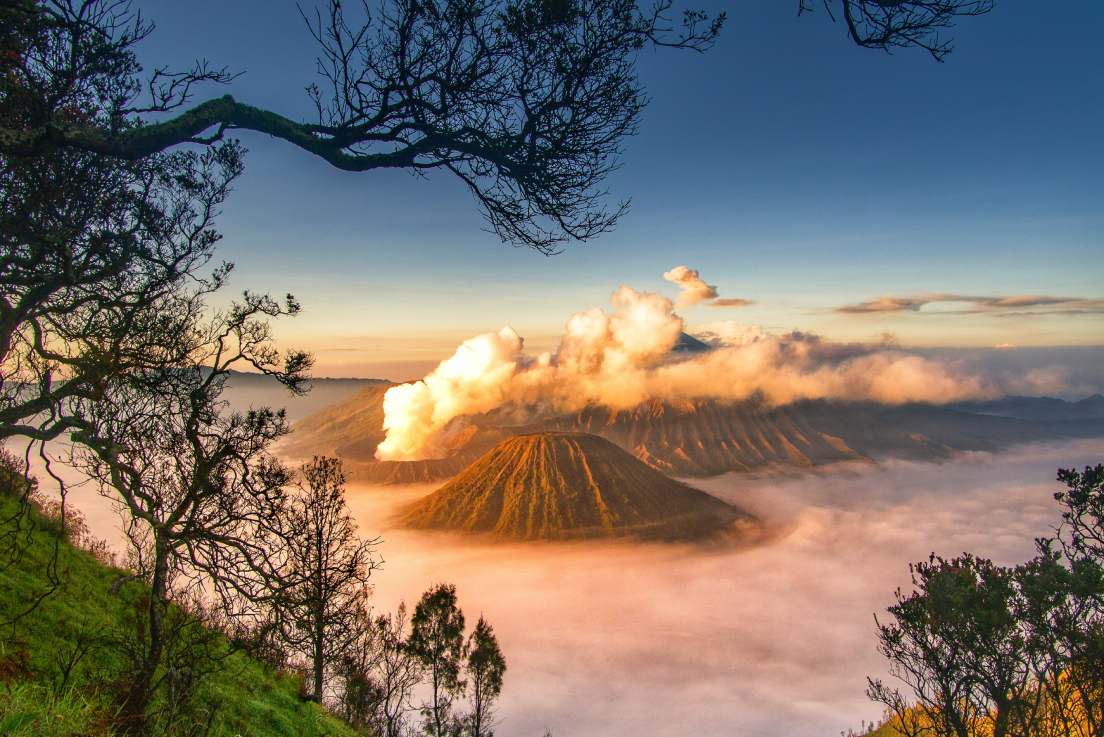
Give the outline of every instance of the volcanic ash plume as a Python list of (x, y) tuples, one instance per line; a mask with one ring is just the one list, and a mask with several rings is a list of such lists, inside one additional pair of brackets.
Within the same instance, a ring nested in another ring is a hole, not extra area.
[[(446, 457), (447, 425), (457, 416), (491, 411), (508, 403), (543, 406), (559, 411), (572, 411), (592, 404), (624, 409), (654, 397), (669, 399), (711, 398), (737, 401), (754, 395), (770, 403), (782, 404), (809, 397), (888, 402), (922, 401), (939, 403), (1000, 395), (996, 384), (980, 377), (963, 375), (952, 365), (907, 354), (890, 346), (836, 343), (803, 333), (775, 336), (744, 328), (740, 342), (714, 341), (715, 350), (689, 357), (671, 351), (685, 327), (670, 300), (656, 293), (639, 292), (624, 286), (612, 295), (613, 313), (596, 308), (572, 316), (557, 351), (532, 358), (523, 355), (523, 339), (510, 327), (470, 339), (422, 381), (389, 389), (384, 400), (386, 439), (376, 451), (379, 460), (415, 460)], [(716, 323), (709, 332), (722, 332)]]

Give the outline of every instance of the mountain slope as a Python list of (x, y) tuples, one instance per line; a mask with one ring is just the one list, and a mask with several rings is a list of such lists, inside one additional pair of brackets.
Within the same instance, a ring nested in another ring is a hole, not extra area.
[(810, 425), (801, 414), (790, 407), (767, 409), (754, 402), (725, 403), (714, 400), (651, 400), (628, 410), (588, 409), (547, 419), (526, 428), (534, 430), (594, 433), (606, 438), (655, 468), (671, 475), (683, 477), (710, 476), (780, 464), (807, 467), (848, 460), (868, 460), (838, 438), (826, 435)]
[(294, 424), (291, 435), (281, 444), (280, 453), (292, 458), (308, 459), (316, 455), (333, 455), (373, 461), (376, 448), (384, 438), (383, 423), (384, 418), (383, 397), (392, 384), (365, 387), (354, 395), (325, 407)]
[(472, 423), (448, 439), (448, 458), (409, 462), (376, 462), (375, 449), (384, 438), (382, 401), (387, 387), (373, 387), (298, 422), (281, 452), (301, 459), (317, 454), (334, 454), (344, 458), (349, 481), (378, 484), (432, 483), (453, 477), (507, 436), (538, 432), (586, 432), (604, 437), (659, 471), (674, 477), (700, 477), (779, 466), (812, 467), (842, 461), (867, 461), (891, 458), (937, 461), (963, 451), (995, 451), (1013, 444), (1050, 439), (1104, 436), (1104, 419), (1095, 418), (1103, 399), (1097, 395), (1073, 404), (1054, 399), (1009, 397), (995, 402), (939, 406), (919, 404), (884, 405), (868, 402), (807, 400), (773, 408), (754, 401), (728, 402), (716, 400), (650, 400), (626, 411), (595, 407), (518, 424), (519, 408), (511, 407), (484, 415), (458, 418)]
[[(125, 573), (64, 540), (58, 542), (61, 520), (24, 506), (0, 485), (0, 533), (6, 541), (19, 540), (19, 555), (4, 557), (0, 572), (0, 621), (8, 623), (0, 665), (6, 689), (0, 700), (0, 734), (58, 736), (126, 734), (118, 697), (134, 670), (131, 647), (144, 607), (148, 607), (148, 587), (141, 579), (119, 586)], [(204, 636), (194, 620), (188, 628), (170, 629), (166, 666), (175, 662), (203, 666), (186, 700), (175, 705), (188, 731), (174, 729), (171, 734), (203, 734), (209, 737), (244, 735), (291, 737), (320, 734), (353, 737), (357, 734), (316, 704), (304, 703), (299, 696), (302, 677), (275, 671), (241, 651), (233, 652), (219, 629)], [(161, 734), (168, 713), (165, 685), (157, 690), (151, 714), (150, 733)], [(163, 667), (157, 679), (171, 685)], [(179, 627), (182, 619), (173, 616), (174, 606), (168, 617)], [(51, 579), (53, 565), (59, 575)]]
[(504, 441), (439, 490), (416, 503), (401, 519), (407, 527), (485, 533), (516, 540), (635, 537), (666, 540), (702, 539), (726, 530), (751, 529), (756, 525), (753, 517), (719, 499), (670, 479), (603, 438), (588, 433), (537, 433), (515, 436)]

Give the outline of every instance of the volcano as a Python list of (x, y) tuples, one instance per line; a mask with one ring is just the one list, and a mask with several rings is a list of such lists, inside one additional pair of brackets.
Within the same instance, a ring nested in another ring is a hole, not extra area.
[(349, 482), (373, 484), (433, 483), (452, 478), (507, 437), (542, 432), (580, 432), (602, 436), (653, 468), (675, 478), (704, 477), (783, 466), (809, 468), (840, 462), (878, 462), (891, 458), (939, 462), (963, 451), (995, 452), (1016, 444), (1050, 439), (1104, 436), (1104, 398), (1096, 395), (1077, 403), (1045, 398), (1011, 397), (989, 402), (940, 406), (920, 404), (882, 405), (870, 402), (803, 400), (777, 407), (753, 401), (652, 399), (628, 410), (593, 407), (569, 413), (527, 417), (515, 408), (462, 418), (465, 423), (445, 440), (446, 458), (413, 461), (376, 461), (375, 450), (384, 437), (383, 397), (389, 386), (370, 387), (297, 423), (280, 451), (289, 458), (308, 458), (315, 454), (341, 456)]
[(401, 519), (405, 527), (483, 533), (514, 540), (562, 540), (586, 538), (636, 538), (669, 541), (703, 539), (725, 533), (743, 537), (758, 529), (757, 520), (747, 513), (701, 491), (672, 480), (604, 438), (588, 433), (541, 432), (514, 436), (503, 441), (442, 488), (416, 503)]

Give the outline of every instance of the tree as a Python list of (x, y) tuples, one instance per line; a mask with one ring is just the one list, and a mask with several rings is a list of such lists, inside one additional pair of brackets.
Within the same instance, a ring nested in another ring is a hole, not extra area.
[[(26, 46), (11, 68), (26, 96), (27, 119), (0, 128), (0, 154), (18, 155), (64, 148), (136, 161), (185, 143), (213, 144), (231, 130), (249, 129), (284, 139), (345, 170), (363, 171), (380, 168), (445, 169), (457, 175), (472, 191), (494, 231), (507, 241), (552, 252), (563, 240), (592, 238), (611, 228), (625, 206), (610, 212), (602, 205), (602, 181), (615, 166), (623, 137), (634, 133), (645, 98), (635, 75), (635, 54), (646, 44), (703, 51), (714, 43), (725, 17), (683, 12), (681, 31), (676, 32), (669, 16), (673, 0), (662, 0), (648, 10), (638, 9), (634, 0), (527, 0), (518, 3), (499, 0), (382, 0), (351, 23), (337, 0), (307, 21), (321, 46), (319, 66), (324, 82), (309, 91), (318, 109), (317, 123), (302, 123), (239, 102), (229, 95), (185, 109), (198, 82), (229, 83), (231, 76), (204, 63), (185, 73), (156, 70), (144, 85), (131, 47), (151, 33), (152, 25), (129, 13), (129, 5), (119, 0), (47, 1), (5, 0), (7, 9), (35, 32), (16, 31)], [(140, 117), (151, 113), (173, 115), (154, 124)], [(76, 105), (84, 113), (78, 120), (66, 112)]]
[(891, 672), (911, 688), (912, 698), (873, 680), (867, 694), (889, 707), (898, 731), (910, 736), (929, 735), (961, 737), (1014, 735), (1027, 737), (1104, 736), (1104, 544), (1104, 465), (1083, 470), (1060, 470), (1057, 478), (1068, 486), (1054, 497), (1064, 504), (1063, 524), (1054, 538), (1037, 539), (1038, 556), (1021, 565), (1007, 569), (967, 554), (949, 561), (935, 556), (913, 567), (915, 591), (906, 596), (897, 591), (897, 604), (889, 608), (895, 622), (877, 627), (881, 650), (891, 661)]
[[(322, 83), (311, 88), (318, 121), (301, 122), (224, 97), (190, 105), (198, 85), (231, 83), (234, 75), (203, 62), (180, 73), (158, 68), (144, 79), (133, 48), (154, 30), (125, 0), (0, 0), (0, 200), (0, 352), (0, 434), (53, 439), (78, 427), (69, 403), (95, 397), (105, 376), (147, 370), (146, 336), (135, 335), (152, 300), (194, 277), (213, 252), (212, 219), (241, 168), (241, 148), (224, 137), (233, 130), (252, 130), (282, 138), (345, 170), (403, 167), (421, 173), (436, 169), (450, 170), (470, 188), (494, 231), (507, 241), (553, 253), (565, 240), (593, 238), (612, 227), (626, 206), (606, 210), (602, 182), (616, 164), (623, 139), (635, 132), (646, 99), (635, 73), (636, 54), (646, 45), (704, 51), (714, 43), (726, 18), (686, 10), (677, 31), (670, 0), (639, 8), (632, 0), (383, 0), (351, 22), (337, 0), (307, 20), (321, 48)], [(841, 0), (852, 37), (864, 46), (926, 45), (940, 59), (949, 48), (926, 35), (957, 17), (988, 11), (989, 0)], [(184, 144), (214, 147), (213, 157), (167, 150)], [(205, 284), (213, 291), (225, 280), (221, 269)]]
[(445, 737), (453, 727), (451, 709), (454, 698), (463, 688), (463, 683), (459, 680), (461, 661), (464, 654), (464, 617), (457, 605), (455, 585), (439, 584), (424, 594), (415, 609), (411, 622), (411, 633), (407, 641), (407, 649), (419, 659), (428, 676), (432, 690), (432, 700), (423, 706), (427, 732), (434, 737)]
[(504, 657), (499, 647), (490, 624), (481, 616), (466, 645), (467, 658), (465, 671), (468, 678), (468, 685), (470, 690), (471, 712), (468, 719), (468, 729), (471, 737), (493, 737), (493, 704), (501, 692), (506, 665)]
[[(972, 737), (983, 734), (1001, 737), (1028, 733), (1035, 716), (1031, 654), (1020, 631), (1013, 571), (966, 554), (948, 561), (935, 556), (912, 567), (916, 591), (907, 596), (898, 591), (896, 604), (888, 609), (895, 622), (878, 626), (879, 648), (892, 662), (891, 673), (909, 685), (917, 699), (915, 708), (925, 719), (911, 724), (910, 737), (931, 732), (942, 737)], [(903, 718), (908, 706), (899, 693), (873, 680), (867, 693)]]
[[(159, 330), (141, 334), (143, 327), (160, 326), (153, 311), (168, 293), (186, 288), (207, 293), (222, 285), (228, 268), (217, 269), (207, 280), (194, 280), (211, 258), (218, 238), (211, 225), (241, 167), (242, 148), (226, 141), (201, 153), (180, 151), (131, 161), (68, 147), (48, 146), (6, 148), (0, 161), (0, 439), (17, 435), (43, 440), (54, 439), (81, 425), (72, 411), (73, 402), (95, 398), (111, 375), (155, 369), (174, 358), (172, 336)], [(46, 105), (60, 123), (95, 126), (138, 68), (133, 56), (102, 42), (104, 13), (83, 17), (79, 34), (68, 46), (60, 42), (46, 8), (29, 0), (5, 0), (0, 7), (0, 131), (20, 131), (37, 126)]]
[(1104, 733), (1104, 609), (1104, 570), (1098, 561), (1073, 558), (1063, 564), (1062, 553), (1051, 549), (1053, 540), (1039, 540), (1040, 555), (1017, 569), (1017, 584), (1024, 601), (1022, 616), (1027, 643), (1033, 652), (1039, 694), (1042, 698), (1039, 734), (1101, 737)]
[(337, 663), (358, 635), (360, 622), (367, 618), (368, 578), (380, 563), (373, 557), (373, 547), (379, 540), (361, 540), (344, 503), (344, 476), (339, 458), (314, 457), (313, 461), (300, 467), (300, 493), (289, 500), (285, 532), (288, 579), (293, 583), (280, 592), (276, 601), (277, 619), (283, 622), (285, 641), (302, 651), (312, 663), (313, 695), (321, 703), (326, 673), (331, 665)]
[[(982, 15), (993, 9), (996, 0), (840, 0), (842, 13), (850, 38), (861, 47), (885, 50), (915, 46), (927, 50), (937, 62), (942, 62), (953, 49), (953, 40), (942, 40), (939, 35), (939, 29), (954, 27), (957, 17)], [(810, 0), (799, 0), (799, 15), (811, 10)], [(832, 4), (829, 0), (822, 0), (824, 7), (835, 21)]]
[(343, 692), (341, 696), (346, 720), (355, 727), (368, 727), (381, 737), (406, 737), (410, 732), (407, 716), (412, 708), (411, 701), (414, 689), (422, 682), (424, 671), (420, 661), (407, 646), (405, 631), (407, 623), (405, 604), (400, 604), (395, 614), (382, 614), (370, 620), (366, 620), (360, 634), (345, 651), (342, 667)]
[(281, 586), (283, 522), (284, 493), (291, 474), (266, 452), (271, 443), (288, 431), (284, 413), (265, 408), (244, 413), (228, 412), (221, 396), (232, 365), (246, 363), (275, 375), (292, 389), (298, 389), (311, 358), (294, 352), (283, 357), (273, 348), (268, 318), (297, 313), (299, 307), (291, 298), (284, 307), (265, 297), (246, 294), (246, 300), (206, 322), (202, 319), (203, 301), (175, 299), (161, 304), (165, 322), (184, 345), (179, 350), (191, 363), (176, 362), (160, 370), (115, 377), (96, 398), (79, 405), (76, 414), (82, 422), (74, 463), (99, 483), (101, 493), (121, 506), (127, 516), (125, 529), (139, 555), (140, 564), (151, 585), (146, 653), (124, 707), (140, 723), (148, 704), (164, 646), (164, 618), (177, 578), (208, 585), (227, 608), (250, 608), (266, 602)]
[(1074, 469), (1059, 469), (1057, 480), (1066, 484), (1067, 490), (1055, 494), (1055, 499), (1065, 505), (1062, 517), (1069, 534), (1069, 538), (1060, 538), (1067, 554), (1072, 558), (1088, 558), (1104, 562), (1104, 464), (1098, 464), (1094, 467), (1088, 465), (1082, 473)]

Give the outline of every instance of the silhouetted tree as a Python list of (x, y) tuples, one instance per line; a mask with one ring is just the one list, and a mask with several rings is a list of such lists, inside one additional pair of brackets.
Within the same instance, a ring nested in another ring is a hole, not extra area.
[(99, 483), (100, 492), (123, 508), (127, 531), (151, 586), (146, 654), (125, 707), (136, 718), (144, 714), (164, 645), (164, 618), (176, 577), (185, 574), (197, 583), (204, 583), (229, 607), (249, 607), (268, 600), (281, 588), (283, 504), (290, 473), (267, 452), (270, 444), (288, 431), (284, 413), (265, 408), (244, 413), (228, 412), (221, 395), (232, 366), (242, 362), (272, 373), (293, 389), (298, 387), (311, 360), (304, 354), (281, 355), (273, 348), (268, 318), (297, 313), (299, 307), (291, 298), (284, 307), (269, 298), (247, 294), (244, 302), (206, 322), (198, 310), (203, 302), (185, 301), (164, 305), (186, 313), (165, 316), (170, 324), (181, 326), (179, 339), (189, 344), (182, 352), (193, 363), (119, 377), (106, 384), (102, 395), (76, 408), (84, 424), (73, 462)]
[[(848, 30), (848, 34), (859, 46), (887, 50), (915, 46), (927, 50), (936, 61), (942, 62), (953, 49), (953, 39), (940, 39), (939, 30), (954, 27), (957, 17), (983, 15), (993, 9), (996, 0), (840, 0), (840, 10)], [(799, 0), (799, 15), (812, 9), (812, 0)], [(835, 19), (833, 8), (835, 0), (821, 0), (825, 9)]]
[[(936, 557), (913, 566), (915, 591), (907, 596), (898, 591), (898, 602), (887, 611), (895, 618), (893, 624), (879, 624), (879, 648), (891, 661), (891, 673), (905, 682), (916, 695), (916, 708), (925, 718), (922, 724), (938, 736), (971, 737), (982, 734), (1003, 737), (1028, 733), (1036, 712), (1031, 655), (1019, 625), (1014, 571), (966, 554), (951, 561)], [(869, 696), (899, 713), (907, 710), (906, 699), (877, 680), (870, 682)]]
[(1068, 556), (1072, 558), (1090, 558), (1104, 563), (1104, 463), (1094, 466), (1087, 466), (1082, 473), (1074, 469), (1059, 469), (1057, 479), (1067, 485), (1067, 491), (1055, 493), (1055, 498), (1065, 506), (1062, 516), (1068, 535), (1060, 538)]
[(1026, 641), (1032, 650), (1039, 693), (1042, 701), (1037, 735), (1076, 735), (1080, 737), (1104, 737), (1104, 605), (1104, 570), (1098, 562), (1086, 559), (1072, 559), (1063, 563), (1061, 553), (1051, 549), (1052, 540), (1040, 540), (1041, 554), (1016, 570), (1017, 584), (1024, 603), (1021, 612)]
[(467, 720), (468, 733), (473, 737), (493, 737), (494, 715), (494, 703), (501, 692), (506, 663), (490, 624), (481, 616), (466, 645), (467, 658), (465, 668), (470, 692), (471, 710)]
[(344, 480), (340, 459), (316, 457), (300, 468), (299, 494), (289, 499), (284, 532), (288, 568), (285, 575), (292, 582), (279, 593), (276, 605), (286, 641), (305, 655), (312, 664), (313, 695), (321, 703), (326, 674), (360, 635), (360, 623), (367, 618), (368, 578), (378, 566), (372, 548), (379, 540), (361, 540), (345, 505)]
[(425, 593), (417, 605), (411, 620), (411, 633), (407, 641), (407, 649), (420, 660), (432, 688), (432, 700), (423, 707), (426, 730), (433, 737), (443, 737), (455, 728), (452, 706), (455, 697), (463, 688), (463, 682), (459, 680), (462, 659), (464, 655), (464, 617), (457, 605), (455, 585), (439, 584)]
[(341, 668), (341, 709), (347, 721), (356, 728), (365, 728), (382, 737), (406, 737), (411, 731), (408, 716), (413, 708), (411, 701), (414, 689), (422, 682), (424, 671), (420, 660), (408, 649), (405, 637), (407, 622), (405, 604), (400, 604), (396, 613), (379, 615), (372, 619), (363, 621), (359, 635), (346, 649)]
[[(685, 11), (679, 32), (670, 19), (671, 0), (641, 10), (633, 0), (523, 0), (382, 0), (351, 23), (336, 0), (308, 21), (322, 49), (318, 65), (325, 82), (309, 89), (318, 111), (317, 123), (301, 123), (225, 96), (185, 109), (198, 82), (229, 83), (231, 75), (201, 63), (186, 73), (157, 69), (144, 83), (131, 47), (154, 29), (120, 0), (86, 0), (82, 2), (6, 0), (6, 10), (21, 22), (14, 32), (20, 49), (10, 67), (24, 96), (25, 120), (0, 127), (0, 154), (25, 155), (64, 147), (137, 161), (186, 142), (212, 144), (232, 130), (249, 129), (282, 138), (345, 170), (362, 171), (379, 168), (447, 169), (471, 189), (493, 229), (505, 240), (548, 251), (564, 240), (591, 238), (611, 228), (624, 206), (609, 213), (601, 204), (603, 179), (614, 168), (623, 138), (634, 133), (645, 98), (635, 74), (635, 54), (645, 45), (704, 50), (713, 44), (725, 17)], [(155, 124), (140, 117), (151, 113), (176, 114)]]
[(382, 722), (382, 734), (386, 737), (403, 737), (406, 727), (406, 716), (410, 710), (413, 690), (422, 680), (423, 670), (421, 661), (408, 647), (403, 633), (407, 624), (405, 604), (401, 604), (394, 616), (388, 614), (377, 616), (373, 623), (378, 655), (375, 669), (376, 679), (381, 695), (379, 708)]
[(1038, 556), (1022, 565), (1007, 569), (967, 554), (949, 561), (936, 557), (912, 567), (916, 590), (907, 596), (897, 591), (897, 604), (888, 609), (895, 621), (877, 627), (881, 650), (891, 661), (891, 672), (911, 687), (911, 696), (872, 680), (867, 694), (890, 708), (896, 730), (912, 737), (923, 735), (958, 737), (1021, 735), (1025, 737), (1104, 736), (1104, 544), (1104, 465), (1083, 470), (1060, 470), (1058, 477), (1068, 488), (1054, 495), (1065, 507), (1057, 537), (1037, 539)]

